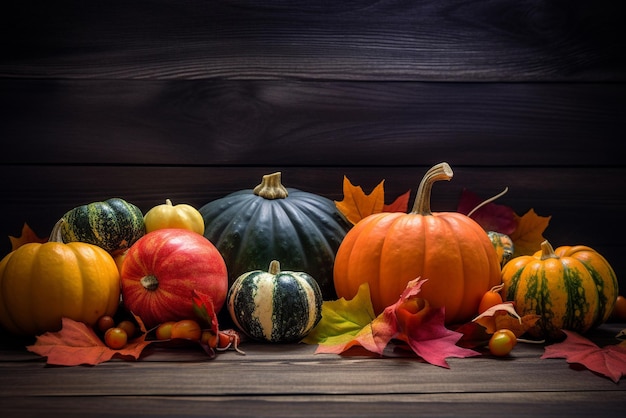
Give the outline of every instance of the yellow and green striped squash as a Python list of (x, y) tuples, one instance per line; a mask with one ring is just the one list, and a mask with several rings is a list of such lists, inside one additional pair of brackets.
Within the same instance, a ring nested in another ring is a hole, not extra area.
[(530, 256), (519, 256), (508, 262), (502, 270), (503, 292), (506, 300), (514, 301), (517, 312), (521, 315), (536, 314), (540, 316), (536, 327), (529, 331), (533, 336), (545, 338), (549, 340), (559, 338), (562, 329), (583, 333), (605, 322), (612, 312), (618, 292), (618, 282), (614, 271), (605, 258), (594, 250), (585, 246), (563, 246), (554, 250), (548, 241), (541, 243), (541, 250)]

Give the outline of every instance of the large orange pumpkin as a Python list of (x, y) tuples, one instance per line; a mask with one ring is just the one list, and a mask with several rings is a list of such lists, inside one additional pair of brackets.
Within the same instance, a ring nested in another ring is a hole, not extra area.
[(387, 212), (370, 215), (357, 223), (347, 234), (337, 252), (334, 269), (334, 283), (338, 297), (353, 299), (361, 283), (369, 283), (374, 311), (379, 314), (388, 306), (396, 302), (409, 281), (419, 277), (427, 280), (422, 287), (421, 294), (434, 307), (445, 307), (447, 324), (467, 321), (477, 314), (479, 303), (484, 293), (501, 282), (498, 256), (485, 230), (469, 217), (456, 212), (430, 212), (430, 197), (433, 183), (440, 180), (451, 180), (453, 173), (448, 163), (440, 163), (429, 170), (420, 183), (413, 209), (410, 213)]

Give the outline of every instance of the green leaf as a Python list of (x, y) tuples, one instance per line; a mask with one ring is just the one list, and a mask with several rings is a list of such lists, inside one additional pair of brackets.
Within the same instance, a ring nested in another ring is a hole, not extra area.
[(305, 338), (302, 342), (309, 344), (330, 344), (334, 345), (351, 340), (365, 327), (369, 325), (376, 317), (371, 301), (370, 292), (368, 283), (363, 283), (359, 288), (354, 298), (350, 300), (343, 298), (332, 301), (325, 301), (322, 306), (322, 318), (318, 324)]
[(446, 329), (444, 324), (445, 314), (443, 308), (434, 309), (430, 307), (427, 301), (418, 297), (421, 285), (425, 281), (418, 278), (409, 282), (406, 288), (396, 303), (386, 308), (384, 312), (375, 318), (371, 304), (369, 287), (365, 284), (360, 287), (355, 298), (349, 301), (342, 299), (324, 304), (322, 308), (322, 321), (303, 342), (318, 343), (317, 353), (340, 354), (355, 346), (360, 346), (370, 352), (383, 356), (385, 348), (395, 339), (402, 341), (416, 354), (431, 364), (448, 368), (446, 357), (469, 357), (480, 353), (456, 345), (462, 334)]

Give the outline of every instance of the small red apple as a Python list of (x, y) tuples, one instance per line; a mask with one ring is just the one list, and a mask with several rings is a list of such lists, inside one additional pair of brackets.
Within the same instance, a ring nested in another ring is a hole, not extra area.
[(196, 290), (211, 297), (216, 313), (224, 306), (228, 288), (228, 276), (226, 266), (222, 256), (213, 244), (205, 237), (189, 230), (172, 228), (155, 230), (143, 236), (128, 249), (121, 267), (121, 285), (123, 302), (127, 309), (139, 316), (148, 329), (168, 321), (176, 321), (194, 317), (192, 297), (192, 291)]

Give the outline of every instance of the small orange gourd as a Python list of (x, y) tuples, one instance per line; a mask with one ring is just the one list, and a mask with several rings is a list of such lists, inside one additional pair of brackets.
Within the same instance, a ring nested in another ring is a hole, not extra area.
[(503, 303), (503, 299), (501, 295), (502, 287), (503, 289), (504, 284), (500, 283), (502, 284), (495, 286), (485, 293), (481, 299), (478, 309), (478, 314), (481, 314), (490, 308), (496, 305)]
[(445, 307), (446, 323), (459, 323), (469, 320), (476, 315), (481, 298), (490, 289), (501, 282), (499, 260), (495, 250), (484, 229), (471, 218), (456, 212), (430, 212), (430, 197), (433, 183), (440, 180), (451, 180), (453, 173), (449, 165), (445, 162), (434, 166), (426, 173), (419, 186), (413, 209), (410, 213), (386, 212), (371, 215), (358, 222), (347, 234), (337, 252), (334, 269), (334, 284), (338, 296), (351, 299), (355, 296), (360, 285), (365, 282), (369, 283), (374, 310), (378, 315), (388, 306), (396, 302), (410, 280), (420, 277), (427, 280), (422, 287), (420, 295), (435, 307)]

